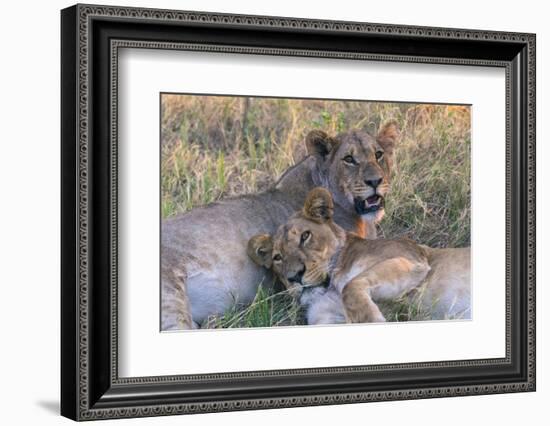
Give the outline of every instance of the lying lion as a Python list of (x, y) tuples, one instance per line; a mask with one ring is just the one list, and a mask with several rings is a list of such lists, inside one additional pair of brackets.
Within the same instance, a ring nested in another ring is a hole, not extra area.
[(377, 304), (382, 301), (394, 301), (416, 289), (422, 288), (421, 299), (416, 301), (431, 313), (431, 319), (459, 318), (470, 318), (470, 248), (434, 249), (419, 245), (408, 239), (365, 240), (354, 233), (346, 232), (333, 221), (334, 203), (330, 194), (325, 188), (315, 188), (308, 195), (302, 210), (296, 213), (272, 235), (266, 234), (255, 235), (248, 243), (248, 254), (257, 264), (273, 270), (282, 283), (294, 294), (300, 294), (300, 303), (305, 306), (308, 324), (326, 324), (348, 322), (379, 322), (386, 321)]
[(326, 187), (334, 196), (334, 221), (347, 230), (353, 230), (367, 238), (376, 238), (375, 223), (383, 217), (385, 197), (388, 192), (394, 145), (398, 135), (397, 125), (392, 122), (383, 126), (376, 138), (363, 131), (355, 130), (332, 137), (319, 130), (311, 131), (305, 139), (309, 156), (286, 171), (273, 188), (264, 192), (229, 198), (163, 221), (161, 231), (161, 330), (186, 329), (198, 326), (210, 316), (222, 314), (236, 305), (247, 304), (254, 299), (260, 283), (269, 281), (265, 270), (252, 262), (247, 256), (246, 245), (251, 236), (260, 233), (272, 233), (298, 209), (309, 191), (318, 186)]

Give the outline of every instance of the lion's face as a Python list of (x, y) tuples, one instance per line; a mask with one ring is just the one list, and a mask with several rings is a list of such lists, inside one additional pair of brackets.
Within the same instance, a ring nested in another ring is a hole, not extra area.
[(392, 155), (385, 152), (375, 138), (364, 132), (354, 131), (341, 136), (341, 141), (333, 154), (329, 168), (329, 183), (331, 191), (337, 198), (337, 202), (344, 206), (353, 207), (358, 215), (365, 216), (367, 220), (376, 221), (380, 220), (384, 214), (385, 197), (389, 190), (390, 170), (386, 156)]
[(375, 138), (364, 131), (354, 130), (331, 138), (323, 132), (317, 131), (312, 131), (306, 140), (310, 154), (316, 155), (320, 179), (333, 195), (335, 202), (347, 210), (354, 211), (366, 221), (377, 222), (381, 220), (384, 214), (385, 198), (389, 190), (394, 146), (399, 134), (396, 124), (392, 122), (385, 125)]
[(328, 280), (329, 261), (337, 245), (337, 240), (329, 228), (298, 216), (293, 218), (285, 225), (279, 228), (273, 239), (272, 268), (280, 280), (289, 288), (296, 284), (306, 287), (320, 285)]
[(257, 263), (273, 270), (282, 283), (289, 289), (298, 286), (304, 288), (328, 284), (330, 264), (331, 260), (343, 243), (345, 236), (344, 231), (332, 222), (333, 206), (332, 199), (328, 191), (322, 188), (317, 188), (309, 194), (302, 211), (298, 212), (289, 219), (286, 224), (280, 226), (273, 236), (265, 234), (255, 236), (249, 241), (248, 252), (252, 259)]

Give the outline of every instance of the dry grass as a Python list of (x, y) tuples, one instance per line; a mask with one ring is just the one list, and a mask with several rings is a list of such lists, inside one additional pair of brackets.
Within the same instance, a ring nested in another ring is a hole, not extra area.
[[(390, 119), (398, 122), (403, 135), (397, 148), (392, 188), (386, 204), (386, 216), (380, 226), (380, 235), (387, 237), (407, 236), (431, 247), (457, 247), (470, 245), (470, 108), (461, 106), (370, 102), (350, 102), (315, 100), (197, 96), (164, 94), (162, 98), (162, 214), (165, 218), (211, 202), (226, 196), (260, 191), (272, 185), (284, 170), (305, 157), (304, 137), (311, 129), (318, 128), (332, 134), (359, 127), (375, 135), (382, 123)], [(262, 321), (236, 321), (234, 326), (272, 326), (267, 314)], [(262, 298), (284, 310), (289, 306), (270, 295), (259, 295), (253, 309)], [(398, 314), (398, 319), (411, 319), (410, 315)], [(248, 308), (239, 308), (235, 309), (238, 316)], [(217, 319), (208, 324), (225, 324)], [(286, 317), (275, 313), (273, 318)]]

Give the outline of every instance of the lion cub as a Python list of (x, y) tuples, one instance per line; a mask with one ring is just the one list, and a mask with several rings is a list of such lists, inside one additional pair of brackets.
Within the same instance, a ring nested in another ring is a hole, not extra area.
[(433, 249), (419, 245), (408, 239), (365, 240), (353, 233), (346, 232), (333, 221), (333, 201), (329, 192), (322, 188), (314, 188), (308, 195), (302, 210), (296, 213), (271, 236), (267, 234), (256, 235), (248, 242), (248, 254), (258, 264), (272, 269), (285, 286), (300, 297), (300, 303), (306, 308), (308, 324), (355, 322), (379, 322), (386, 321), (376, 302), (393, 301), (415, 289), (421, 289), (422, 299), (417, 301), (430, 310), (432, 319), (443, 319), (449, 317), (470, 317), (470, 270), (469, 249)]

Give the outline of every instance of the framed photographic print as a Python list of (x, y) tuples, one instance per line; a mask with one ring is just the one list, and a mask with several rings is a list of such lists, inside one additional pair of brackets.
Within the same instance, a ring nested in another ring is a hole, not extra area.
[(61, 11), (62, 89), (62, 369), (61, 414), (75, 420), (132, 417), (528, 391), (535, 391), (535, 35), (528, 34), (85, 5), (77, 5)]

